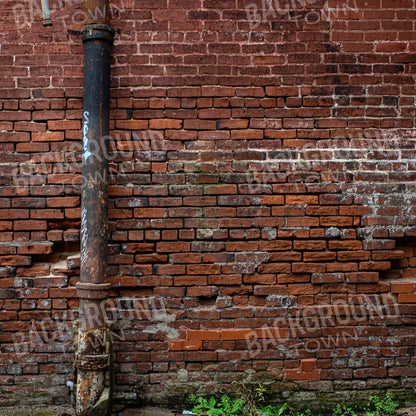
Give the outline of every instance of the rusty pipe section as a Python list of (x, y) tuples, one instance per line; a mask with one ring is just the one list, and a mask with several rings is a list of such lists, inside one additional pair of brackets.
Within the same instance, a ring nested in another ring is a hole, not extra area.
[(109, 294), (110, 284), (106, 283), (108, 230), (107, 222), (108, 200), (108, 161), (105, 157), (106, 153), (105, 144), (109, 131), (110, 72), (111, 49), (115, 32), (110, 28), (109, 0), (84, 0), (83, 6), (87, 21), (82, 33), (85, 60), (84, 69), (83, 143), (81, 229), (81, 270), (80, 281), (77, 285), (77, 293), (80, 301), (79, 310), (79, 323), (75, 362), (77, 369), (76, 402), (76, 416), (93, 415), (93, 408), (99, 399), (104, 389), (106, 371), (109, 365), (109, 357), (106, 347), (106, 320), (104, 303)]

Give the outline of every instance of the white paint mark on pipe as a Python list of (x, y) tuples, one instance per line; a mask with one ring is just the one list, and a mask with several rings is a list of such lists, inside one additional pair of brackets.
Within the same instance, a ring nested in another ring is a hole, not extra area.
[(89, 117), (90, 113), (88, 111), (84, 111), (83, 116), (83, 155), (84, 161), (87, 161), (88, 159), (92, 154), (89, 150), (88, 146), (88, 142), (89, 122)]
[(87, 244), (88, 240), (87, 223), (86, 219), (87, 215), (87, 211), (85, 207), (83, 207), (81, 213), (81, 266), (83, 267), (85, 264), (88, 258), (88, 249)]

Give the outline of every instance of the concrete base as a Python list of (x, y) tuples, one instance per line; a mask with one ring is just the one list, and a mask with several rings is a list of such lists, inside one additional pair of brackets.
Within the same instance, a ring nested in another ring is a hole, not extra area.
[(110, 392), (110, 388), (106, 387), (108, 388), (105, 388), (99, 400), (92, 409), (91, 411), (91, 415), (98, 416), (107, 416), (111, 415), (111, 403)]

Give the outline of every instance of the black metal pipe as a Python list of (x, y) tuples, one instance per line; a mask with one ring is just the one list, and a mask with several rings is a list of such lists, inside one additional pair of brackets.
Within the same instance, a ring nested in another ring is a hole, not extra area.
[(106, 158), (105, 140), (109, 132), (110, 80), (110, 71), (111, 49), (115, 32), (109, 27), (109, 0), (84, 0), (84, 10), (89, 19), (82, 31), (85, 55), (84, 70), (83, 145), (81, 231), (81, 270), (80, 281), (77, 285), (77, 291), (80, 302), (79, 309), (79, 324), (76, 356), (77, 378), (76, 401), (76, 412), (77, 416), (94, 414), (93, 409), (104, 390), (106, 370), (110, 359), (107, 348), (105, 310), (101, 305), (109, 294), (110, 285), (105, 282), (107, 275), (107, 259), (108, 229), (107, 222), (108, 200), (108, 162)]
[(85, 51), (84, 82), (83, 140), (82, 196), (82, 217), (84, 229), (81, 230), (81, 238), (83, 255), (81, 259), (82, 263), (81, 280), (91, 283), (102, 283), (106, 273), (107, 229), (108, 183), (108, 162), (105, 157), (106, 151), (104, 151), (105, 139), (109, 133), (110, 78), (111, 45), (113, 33), (105, 25), (85, 26), (83, 33), (83, 39)]

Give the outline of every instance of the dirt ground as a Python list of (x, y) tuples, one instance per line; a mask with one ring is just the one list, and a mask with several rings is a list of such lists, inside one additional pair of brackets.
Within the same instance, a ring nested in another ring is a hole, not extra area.
[(115, 414), (113, 415), (122, 416), (173, 416), (181, 414), (182, 413), (176, 413), (173, 411), (168, 410), (155, 407), (147, 407), (145, 408), (140, 409), (136, 409), (128, 408), (120, 409), (120, 412), (113, 413)]
[[(0, 416), (74, 416), (74, 411), (72, 407), (68, 406), (52, 406), (44, 407), (35, 406), (31, 407), (16, 407), (0, 408)], [(124, 406), (115, 406), (112, 415), (117, 416), (174, 416), (175, 412), (168, 410), (154, 407), (150, 407), (139, 409), (128, 408)]]
[[(72, 407), (53, 406), (51, 407), (24, 407), (4, 408), (0, 408), (0, 416), (72, 416), (74, 415)], [(153, 407), (149, 407), (138, 409), (129, 408), (122, 406), (116, 406), (114, 409), (113, 416), (178, 416), (181, 414), (174, 411)], [(416, 406), (400, 409), (397, 413), (398, 416), (416, 416)]]
[(413, 407), (405, 408), (398, 410), (397, 414), (403, 416), (416, 416), (416, 406)]
[(50, 406), (46, 407), (38, 406), (29, 407), (25, 406), (26, 407), (14, 407), (0, 408), (0, 416), (72, 416), (73, 409), (69, 406)]
[[(31, 407), (16, 407), (0, 408), (0, 416), (73, 416), (74, 414), (73, 408), (69, 406), (56, 406), (42, 407), (35, 406)], [(115, 406), (114, 409), (113, 416), (176, 416), (174, 411), (153, 407), (149, 407), (138, 409), (128, 408), (124, 406)]]

